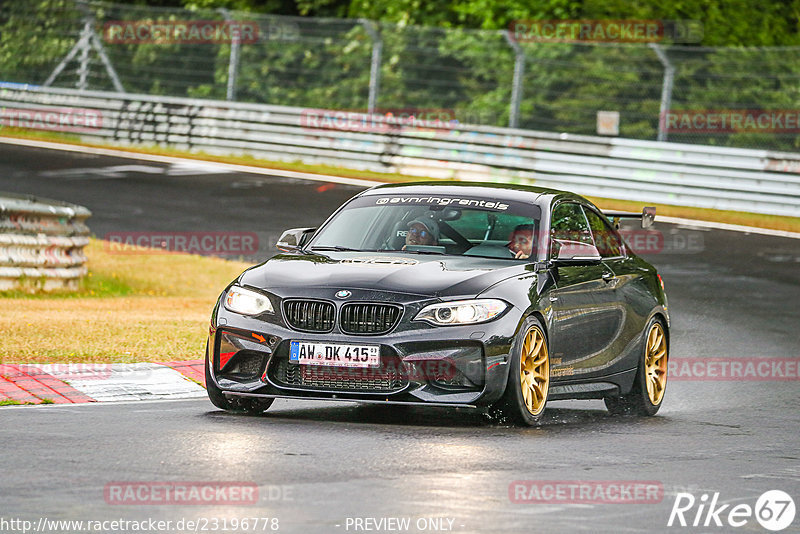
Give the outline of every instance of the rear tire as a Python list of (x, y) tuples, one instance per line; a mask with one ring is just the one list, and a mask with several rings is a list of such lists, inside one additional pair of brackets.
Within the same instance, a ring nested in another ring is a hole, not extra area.
[(232, 399), (227, 398), (219, 387), (215, 383), (211, 376), (210, 367), (208, 356), (208, 345), (207, 347), (205, 361), (205, 382), (208, 396), (210, 400), (216, 407), (227, 411), (240, 413), (259, 414), (267, 410), (275, 400), (271, 398), (264, 399), (260, 398), (248, 398), (244, 397)]
[(650, 416), (657, 414), (663, 401), (667, 383), (668, 353), (668, 341), (665, 328), (661, 319), (654, 317), (645, 329), (644, 348), (640, 357), (637, 373), (630, 394), (613, 397), (607, 397), (603, 400), (609, 412), (613, 415), (627, 415)]
[(516, 337), (512, 349), (508, 380), (505, 393), (496, 406), (504, 415), (517, 424), (529, 426), (536, 426), (540, 424), (548, 398), (550, 379), (548, 342), (542, 325), (536, 318), (532, 317), (525, 320)]

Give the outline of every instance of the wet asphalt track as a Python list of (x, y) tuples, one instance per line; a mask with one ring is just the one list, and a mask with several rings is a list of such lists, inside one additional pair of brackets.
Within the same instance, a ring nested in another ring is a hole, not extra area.
[[(780, 488), (800, 503), (799, 389), (797, 381), (702, 381), (671, 381), (660, 415), (647, 419), (611, 418), (600, 401), (566, 401), (550, 403), (545, 426), (537, 429), (511, 428), (468, 411), (403, 409), (320, 402), (279, 401), (261, 418), (221, 413), (205, 400), (0, 409), (0, 518), (51, 519), (149, 519), (278, 517), (281, 532), (354, 532), (354, 518), (410, 517), (412, 533), (419, 518), (439, 518), (455, 532), (767, 532), (753, 518), (743, 527), (666, 527), (676, 492), (719, 493), (721, 503), (753, 505), (762, 492)], [(88, 224), (99, 238), (109, 232), (159, 231), (249, 231), (259, 235), (259, 256), (266, 256), (282, 228), (315, 225), (359, 188), (253, 175), (218, 173), (201, 164), (173, 165), (0, 145), (0, 191), (28, 193), (80, 203), (94, 211)], [(755, 357), (800, 358), (800, 240), (661, 224), (666, 250), (646, 257), (659, 268), (668, 290), (672, 320), (671, 358)], [(103, 495), (104, 485), (116, 481), (238, 481), (258, 484), (261, 496), (258, 505), (236, 507), (107, 505)], [(645, 480), (663, 483), (665, 496), (658, 504), (512, 504), (508, 485), (517, 480)], [(800, 532), (800, 516), (783, 532)], [(685, 517), (693, 521), (697, 506)]]

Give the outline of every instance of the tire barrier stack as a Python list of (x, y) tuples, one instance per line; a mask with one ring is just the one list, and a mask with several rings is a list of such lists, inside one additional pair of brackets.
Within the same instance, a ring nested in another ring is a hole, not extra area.
[(91, 213), (87, 208), (63, 202), (5, 193), (0, 193), (0, 291), (19, 289), (30, 291), (77, 290), (83, 277), (88, 273), (84, 248), (89, 242), (89, 229), (85, 222)]

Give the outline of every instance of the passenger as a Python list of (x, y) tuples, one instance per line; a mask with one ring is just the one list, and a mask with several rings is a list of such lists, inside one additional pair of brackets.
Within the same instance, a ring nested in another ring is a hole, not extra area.
[(515, 258), (520, 259), (526, 259), (530, 257), (532, 253), (534, 241), (533, 236), (534, 229), (533, 224), (522, 224), (515, 227), (510, 236), (508, 246)]
[(420, 217), (409, 222), (406, 237), (406, 245), (419, 245), (434, 246), (438, 245), (438, 241), (440, 232), (438, 225), (431, 218), (425, 217)]

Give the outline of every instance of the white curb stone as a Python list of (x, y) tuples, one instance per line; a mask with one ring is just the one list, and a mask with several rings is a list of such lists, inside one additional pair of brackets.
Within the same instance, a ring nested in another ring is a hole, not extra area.
[(89, 397), (102, 402), (117, 401), (197, 398), (206, 396), (206, 390), (201, 386), (170, 367), (153, 363), (136, 363), (130, 364), (117, 363), (113, 364), (83, 364), (70, 366), (65, 370), (64, 365), (55, 364), (37, 365), (38, 368), (55, 376)]

